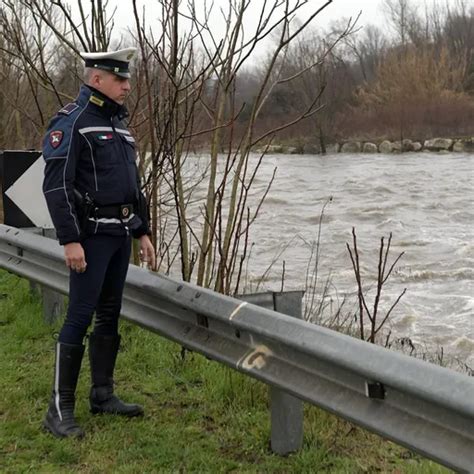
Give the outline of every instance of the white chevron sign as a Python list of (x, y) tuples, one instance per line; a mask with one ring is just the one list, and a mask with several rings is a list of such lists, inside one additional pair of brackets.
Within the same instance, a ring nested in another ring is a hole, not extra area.
[(42, 186), (45, 164), (41, 154), (36, 161), (4, 192), (13, 202), (33, 223), (36, 227), (45, 228), (53, 228), (53, 226), (42, 190)]

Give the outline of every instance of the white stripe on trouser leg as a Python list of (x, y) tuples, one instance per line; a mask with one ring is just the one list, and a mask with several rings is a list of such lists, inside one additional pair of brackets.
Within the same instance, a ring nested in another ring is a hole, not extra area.
[(56, 357), (55, 378), (55, 385), (54, 389), (55, 393), (55, 403), (57, 412), (61, 421), (62, 421), (62, 414), (60, 408), (59, 382), (59, 376), (60, 348), (60, 344), (58, 341), (57, 346)]

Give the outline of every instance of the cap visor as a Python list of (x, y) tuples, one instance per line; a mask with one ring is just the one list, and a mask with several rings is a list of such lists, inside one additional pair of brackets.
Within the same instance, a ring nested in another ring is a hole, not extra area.
[[(112, 72), (112, 74), (113, 74), (120, 77), (129, 79), (130, 77), (131, 79), (131, 74), (128, 72)], [(111, 72), (110, 70), (109, 72)]]

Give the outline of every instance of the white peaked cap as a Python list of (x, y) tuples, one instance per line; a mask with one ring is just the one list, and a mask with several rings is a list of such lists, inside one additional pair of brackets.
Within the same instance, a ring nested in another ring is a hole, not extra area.
[(115, 51), (107, 52), (81, 52), (80, 55), (85, 61), (86, 67), (91, 67), (105, 70), (113, 73), (121, 77), (128, 78), (130, 77), (129, 66), (129, 62), (133, 59), (138, 49), (134, 47), (130, 47)]

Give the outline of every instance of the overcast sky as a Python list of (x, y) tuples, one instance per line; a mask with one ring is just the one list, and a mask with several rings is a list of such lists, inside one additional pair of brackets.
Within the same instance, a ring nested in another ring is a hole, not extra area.
[[(385, 34), (390, 33), (390, 29), (387, 23), (383, 6), (385, 0), (335, 0), (314, 19), (311, 26), (317, 29), (328, 29), (332, 23), (351, 17), (354, 19), (361, 13), (358, 26), (363, 27), (370, 24), (378, 25)], [(129, 27), (134, 29), (134, 20), (131, 0), (110, 0), (107, 9), (109, 16), (117, 8), (114, 18), (116, 34), (115, 38)], [(244, 17), (245, 32), (253, 31), (256, 27), (259, 13), (265, 0), (251, 0), (249, 8)], [(146, 9), (146, 20), (149, 27), (157, 23), (161, 8), (157, 0), (137, 0), (141, 11), (144, 5)], [(214, 0), (214, 14), (212, 18), (213, 32), (218, 39), (224, 30), (224, 24), (218, 8), (227, 8), (230, 0)], [(442, 5), (455, 5), (457, 0), (409, 0), (409, 3), (423, 13), (426, 7), (430, 10), (435, 4)], [(321, 0), (310, 0), (309, 4), (300, 10), (298, 16), (301, 19), (325, 3)], [(197, 6), (202, 5), (202, 12), (204, 8), (204, 0), (194, 0)], [(181, 0), (181, 6), (187, 5), (187, 0)], [(68, 0), (74, 7), (76, 0)], [(207, 5), (211, 4), (213, 0), (207, 0)], [(274, 0), (268, 0), (267, 4), (272, 4)], [(84, 7), (89, 3), (84, 1)]]
[[(341, 18), (354, 17), (358, 15), (359, 11), (362, 11), (361, 17), (360, 21), (361, 25), (368, 24), (381, 24), (383, 27), (383, 10), (382, 5), (384, 0), (334, 0), (315, 20), (315, 24), (323, 26), (328, 26), (331, 22)], [(133, 19), (133, 15), (131, 15), (131, 1), (127, 0), (109, 0), (109, 5), (108, 10), (112, 11), (115, 6), (117, 6), (117, 11), (115, 19), (117, 26), (126, 27)], [(145, 5), (147, 13), (147, 18), (149, 21), (158, 16), (159, 9), (157, 0), (139, 0), (138, 5)], [(455, 4), (457, 0), (409, 0), (411, 4), (417, 7), (421, 10), (424, 10), (425, 4), (429, 7), (436, 3), (443, 5), (448, 4)], [(251, 0), (246, 18), (248, 22), (256, 21), (257, 12), (259, 12), (263, 4), (263, 0)], [(311, 5), (302, 10), (302, 14), (319, 6), (326, 2), (319, 0), (309, 0)], [(225, 7), (230, 2), (227, 0), (214, 0), (215, 10), (219, 7)], [(204, 6), (204, 0), (195, 0), (198, 6), (201, 2)], [(182, 0), (182, 4), (186, 5), (186, 0)], [(209, 5), (211, 0), (206, 0)], [(274, 3), (270, 0), (266, 3)]]

